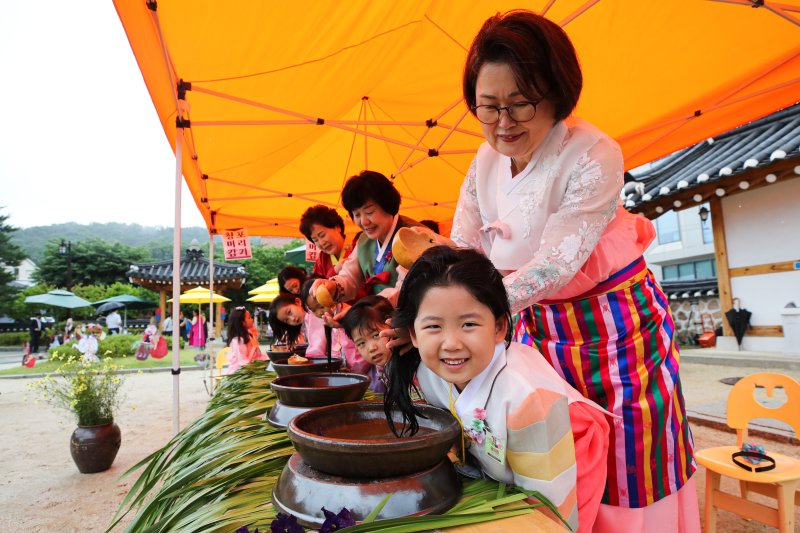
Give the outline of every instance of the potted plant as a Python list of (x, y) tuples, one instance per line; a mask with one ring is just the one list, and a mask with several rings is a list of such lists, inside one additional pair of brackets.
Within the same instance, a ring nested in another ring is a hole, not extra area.
[(121, 377), (115, 372), (118, 368), (109, 357), (97, 362), (92, 362), (73, 355), (63, 355), (57, 350), (51, 359), (63, 362), (54, 374), (47, 376), (28, 386), (43, 400), (55, 406), (70, 411), (75, 415), (78, 426), (71, 435), (71, 454), (80, 473), (94, 473), (107, 470), (113, 462), (121, 444), (121, 433), (119, 427), (114, 422), (114, 412), (120, 401)]

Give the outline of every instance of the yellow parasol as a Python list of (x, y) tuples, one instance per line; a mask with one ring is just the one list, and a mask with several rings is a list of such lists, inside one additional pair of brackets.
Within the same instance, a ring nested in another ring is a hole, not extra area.
[(264, 284), (252, 290), (248, 291), (248, 294), (255, 295), (269, 294), (273, 293), (277, 294), (279, 291), (279, 287), (277, 278), (272, 278)]
[[(196, 287), (196, 288), (188, 290), (181, 294), (178, 301), (182, 304), (204, 304), (209, 303), (213, 299), (213, 303), (221, 303), (230, 301), (230, 299), (224, 296), (215, 293), (211, 293), (210, 289), (203, 287)], [(172, 302), (172, 298), (167, 301)]]

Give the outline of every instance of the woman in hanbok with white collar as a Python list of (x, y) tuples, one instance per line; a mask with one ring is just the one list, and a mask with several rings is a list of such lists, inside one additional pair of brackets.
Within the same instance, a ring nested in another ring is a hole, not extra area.
[(463, 78), (464, 97), (474, 116), (481, 122), (486, 141), (479, 149), (462, 186), (450, 237), (459, 245), (482, 250), (503, 274), (513, 313), (519, 313), (515, 339), (538, 348), (558, 373), (584, 395), (619, 416), (612, 426), (607, 485), (595, 529), (616, 531), (624, 522), (626, 532), (644, 531), (656, 524), (660, 531), (700, 531), (694, 479), (693, 446), (678, 375), (679, 354), (668, 301), (641, 256), (655, 235), (650, 220), (626, 212), (618, 198), (623, 182), (623, 156), (615, 141), (587, 122), (570, 117), (582, 89), (582, 76), (573, 45), (560, 27), (539, 15), (519, 10), (489, 18), (482, 27), (469, 50)]

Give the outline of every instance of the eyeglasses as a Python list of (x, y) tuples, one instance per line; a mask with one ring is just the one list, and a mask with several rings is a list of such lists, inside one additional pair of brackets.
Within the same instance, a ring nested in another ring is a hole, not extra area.
[(517, 122), (526, 122), (531, 120), (535, 117), (537, 106), (542, 100), (534, 102), (528, 101), (515, 103), (504, 107), (492, 105), (479, 105), (471, 108), (476, 117), (481, 123), (489, 125), (497, 123), (500, 119), (501, 113), (504, 109), (512, 121)]

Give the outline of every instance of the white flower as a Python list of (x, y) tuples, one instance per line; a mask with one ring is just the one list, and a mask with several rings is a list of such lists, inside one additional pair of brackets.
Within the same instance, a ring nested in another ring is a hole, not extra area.
[(569, 235), (563, 239), (558, 248), (558, 255), (564, 260), (570, 262), (574, 260), (579, 253), (582, 242), (581, 236), (576, 235)]

